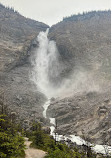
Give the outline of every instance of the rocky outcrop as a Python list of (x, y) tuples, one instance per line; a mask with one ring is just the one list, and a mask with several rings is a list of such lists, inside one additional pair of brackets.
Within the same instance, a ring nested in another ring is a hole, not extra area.
[[(48, 115), (57, 119), (58, 125), (58, 130), (59, 134), (74, 134), (82, 136), (84, 135), (88, 137), (96, 143), (101, 144), (105, 144), (111, 145), (110, 131), (111, 127), (110, 121), (111, 115), (110, 117), (111, 103), (111, 71), (111, 43), (110, 45), (111, 39), (111, 11), (101, 11), (97, 12), (90, 12), (85, 14), (73, 15), (74, 16), (64, 18), (61, 22), (51, 27), (49, 35), (50, 39), (55, 40), (60, 54), (60, 62), (64, 63), (65, 67), (62, 74), (62, 78), (70, 79), (71, 75), (73, 75), (72, 82), (70, 89), (73, 89), (72, 93), (66, 93), (69, 96), (65, 97), (65, 91), (69, 90), (68, 86), (62, 93), (64, 97), (59, 98), (52, 102), (49, 108)], [(84, 75), (81, 74), (86, 74), (84, 79)]]
[(19, 14), (20, 13), (13, 11), (15, 10), (5, 8), (4, 6), (0, 5), (0, 70), (3, 70), (8, 68), (8, 70), (15, 66), (16, 65), (24, 64), (24, 61), (29, 52), (30, 48), (31, 41), (37, 36), (40, 31), (43, 31), (47, 29), (48, 27), (48, 26), (40, 22), (35, 21), (24, 17)]
[(111, 122), (110, 117), (111, 119), (111, 112), (110, 114), (111, 108), (111, 96), (109, 93), (103, 94), (105, 93), (89, 92), (91, 93), (77, 94), (75, 95), (70, 97), (64, 98), (59, 98), (54, 101), (52, 101), (49, 107), (47, 114), (49, 117), (53, 117), (56, 118), (57, 122), (57, 130), (59, 134), (64, 134), (62, 135), (69, 134), (74, 134), (78, 136), (78, 135), (82, 137), (88, 138), (92, 141), (91, 142), (98, 144), (106, 144), (111, 145), (110, 128), (111, 130)]
[(63, 21), (62, 21), (55, 25), (50, 28), (50, 32), (49, 36), (50, 38), (55, 40), (61, 57), (60, 61), (62, 60), (65, 64), (65, 71), (63, 72), (66, 77), (68, 76), (65, 74), (75, 70), (80, 71), (78, 70), (86, 71), (89, 73), (93, 73), (96, 80), (100, 82), (100, 80), (107, 80), (107, 82), (110, 82), (111, 76), (111, 43), (111, 15), (111, 11), (100, 11), (98, 12), (91, 12), (84, 14), (76, 15), (72, 15), (74, 16), (64, 18)]
[(4, 98), (3, 101), (10, 109), (11, 112), (16, 112), (17, 116), (21, 120), (21, 124), (22, 123), (24, 119), (27, 125), (29, 121), (30, 120), (35, 119), (41, 121), (42, 116), (42, 112), (43, 110), (41, 105), (43, 104), (46, 98), (45, 98), (44, 94), (40, 93), (35, 86), (30, 80), (30, 73), (31, 65), (29, 61), (29, 58), (35, 47), (35, 45), (34, 40), (40, 31), (45, 31), (48, 27), (48, 26), (40, 22), (35, 21), (24, 17), (22, 16), (17, 12), (11, 9), (8, 9), (1, 5), (0, 6), (0, 94), (1, 98)]
[[(111, 145), (111, 125), (110, 121), (111, 115), (110, 113), (111, 107), (111, 46), (111, 11), (105, 12), (93, 12), (81, 15), (76, 15), (66, 18), (61, 22), (51, 27), (49, 34), (49, 38), (55, 40), (59, 51), (59, 61), (63, 67), (59, 79), (69, 79), (72, 74), (75, 78), (70, 85), (76, 81), (82, 80), (78, 82), (78, 86), (73, 87), (73, 92), (68, 92), (68, 96), (64, 95), (65, 90), (67, 93), (67, 86), (63, 93), (61, 98), (51, 99), (51, 104), (47, 113), (50, 117), (54, 117), (57, 119), (58, 131), (59, 134), (74, 134), (82, 136), (84, 135), (90, 137), (90, 139), (96, 143), (102, 144), (109, 143), (108, 145)], [(30, 71), (31, 69), (30, 58), (37, 46), (36, 40), (34, 40), (40, 31), (45, 31), (48, 27), (47, 25), (24, 17), (14, 10), (6, 8), (0, 4), (0, 99), (7, 105), (10, 110), (10, 115), (13, 117), (18, 117), (22, 124), (24, 121), (24, 128), (28, 128), (31, 120), (38, 120), (41, 122), (45, 122), (49, 127), (49, 120), (44, 120), (42, 115), (43, 109), (41, 105), (45, 102), (46, 98), (44, 94), (40, 93), (34, 83), (30, 81)], [(75, 92), (79, 88), (79, 93)], [(56, 85), (58, 81), (56, 81)]]

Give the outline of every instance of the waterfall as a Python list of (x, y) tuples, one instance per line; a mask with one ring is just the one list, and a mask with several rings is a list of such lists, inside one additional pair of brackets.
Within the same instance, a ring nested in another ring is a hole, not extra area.
[[(51, 97), (55, 97), (60, 91), (60, 90), (64, 91), (64, 89), (67, 89), (68, 92), (68, 86), (72, 86), (75, 90), (80, 88), (80, 90), (82, 86), (79, 85), (84, 85), (86, 82), (88, 87), (87, 72), (84, 76), (83, 74), (86, 72), (81, 73), (83, 72), (79, 71), (74, 79), (70, 77), (70, 79), (69, 80), (65, 80), (64, 84), (63, 84), (60, 86), (56, 81), (59, 77), (63, 69), (60, 64), (58, 59), (59, 57), (58, 51), (56, 45), (57, 44), (53, 41), (48, 39), (48, 34), (49, 30), (47, 28), (46, 32), (40, 32), (37, 38), (38, 44), (39, 42), (39, 46), (37, 49), (35, 53), (33, 64), (32, 79), (35, 83), (39, 89), (39, 91), (43, 92), (49, 99), (48, 100), (43, 106), (44, 109), (43, 114), (44, 118), (47, 118), (46, 112), (50, 104), (50, 99)], [(89, 143), (87, 142), (86, 142), (81, 138), (78, 136), (73, 135), (65, 136), (57, 134), (56, 137), (57, 141), (64, 140), (62, 139), (66, 140), (68, 139), (72, 141), (72, 142), (76, 142), (76, 144), (81, 145)], [(110, 146), (96, 145), (90, 144), (89, 142), (90, 146), (95, 146), (91, 149), (98, 153), (102, 153), (105, 154), (105, 148), (103, 147), (107, 147), (108, 150), (111, 151), (111, 147)], [(55, 118), (49, 118), (52, 126), (50, 127), (51, 131), (50, 133), (53, 137), (55, 136), (54, 132), (55, 128)], [(87, 88), (83, 86), (83, 90)], [(95, 89), (99, 89), (97, 87), (97, 85)], [(87, 90), (91, 88), (90, 87), (89, 86)], [(79, 78), (79, 81), (76, 79)], [(89, 85), (91, 85), (90, 83), (89, 81)], [(92, 90), (92, 85), (91, 87)], [(83, 79), (84, 77), (84, 81)], [(73, 82), (73, 86), (72, 84)]]
[(66, 77), (67, 72), (65, 70), (67, 66), (61, 61), (61, 63), (59, 59), (60, 59), (60, 57), (55, 41), (51, 40), (48, 39), (48, 35), (49, 29), (47, 29), (46, 32), (40, 32), (38, 36), (37, 37), (37, 42), (39, 43), (39, 47), (36, 49), (34, 59), (32, 63), (33, 63), (32, 79), (35, 83), (38, 89), (47, 96), (47, 98), (62, 96), (67, 96), (76, 93), (81, 92), (79, 93), (87, 91), (88, 92), (95, 91), (99, 91), (99, 86), (94, 79), (93, 73), (92, 72), (88, 72), (82, 68), (81, 67), (77, 68), (77, 67), (69, 74)]
[[(106, 153), (106, 148), (110, 154), (111, 150), (111, 146), (103, 145), (98, 145), (92, 144), (89, 142), (87, 142), (80, 137), (79, 136), (71, 135), (66, 135), (68, 136), (64, 135), (65, 136), (61, 135), (60, 136), (57, 132), (56, 134), (56, 138), (55, 138), (55, 134), (54, 132), (56, 124), (55, 122), (55, 118), (49, 118), (51, 124), (50, 128), (51, 132), (50, 130), (50, 135), (51, 135), (57, 140), (55, 141), (59, 141), (63, 140), (68, 141), (66, 140), (71, 140), (71, 142), (76, 143), (78, 145), (84, 145), (82, 144), (87, 145), (89, 145), (92, 149), (94, 151), (97, 153), (107, 154)], [(43, 115), (46, 119), (47, 117), (46, 113), (48, 108), (50, 105), (50, 98), (43, 106), (44, 109), (43, 114)]]
[(49, 29), (47, 29), (46, 32), (40, 32), (37, 38), (38, 44), (39, 42), (39, 47), (37, 49), (35, 53), (35, 58), (33, 64), (34, 65), (33, 72), (33, 80), (41, 92), (43, 92), (48, 98), (54, 96), (56, 91), (55, 89), (57, 89), (57, 84), (55, 87), (54, 84), (60, 73), (60, 68), (58, 60), (58, 51), (56, 45), (57, 44), (53, 41), (48, 39), (48, 35)]

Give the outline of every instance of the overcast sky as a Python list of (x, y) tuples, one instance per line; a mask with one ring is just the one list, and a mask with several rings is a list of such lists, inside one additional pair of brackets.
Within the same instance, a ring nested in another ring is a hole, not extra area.
[(51, 26), (52, 25), (62, 20), (64, 16), (69, 16), (72, 14), (82, 13), (83, 11), (100, 10), (105, 10), (111, 9), (111, 0), (0, 0), (1, 3), (7, 5), (7, 6), (11, 6), (15, 8), (15, 10), (20, 11), (18, 12), (25, 16), (36, 20), (39, 21), (43, 22)]

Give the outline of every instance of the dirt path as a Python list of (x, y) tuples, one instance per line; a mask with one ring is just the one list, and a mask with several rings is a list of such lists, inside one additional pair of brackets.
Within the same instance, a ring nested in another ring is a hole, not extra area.
[(28, 141), (28, 138), (25, 138), (26, 151), (25, 149), (26, 157), (24, 158), (44, 158), (46, 154), (47, 153), (43, 151), (38, 149), (30, 148), (31, 141)]

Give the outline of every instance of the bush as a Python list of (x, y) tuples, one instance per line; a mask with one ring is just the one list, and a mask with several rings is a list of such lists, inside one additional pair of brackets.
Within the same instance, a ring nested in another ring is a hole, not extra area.
[(30, 139), (34, 142), (30, 145), (33, 147), (35, 147), (46, 151), (50, 148), (54, 148), (55, 144), (54, 138), (53, 140), (51, 137), (52, 136), (48, 136), (50, 135), (44, 133), (44, 132), (41, 128), (40, 124), (37, 124), (36, 131), (31, 132), (32, 137)]
[(5, 115), (0, 115), (0, 158), (18, 158), (22, 156), (22, 158), (25, 154), (24, 153), (24, 140), (22, 136), (19, 136), (21, 135), (17, 132), (16, 127), (16, 125), (14, 128), (14, 126), (11, 122), (9, 118)]
[(59, 143), (55, 144), (55, 141), (52, 137), (47, 134), (46, 135), (42, 129), (41, 130), (41, 125), (39, 123), (35, 123), (34, 125), (33, 123), (32, 129), (32, 133), (31, 131), (29, 135), (29, 132), (28, 134), (30, 138), (33, 142), (31, 145), (33, 147), (34, 147), (47, 151), (48, 153), (46, 157), (47, 158), (80, 158), (81, 156), (82, 155), (78, 152), (74, 152), (76, 151), (70, 149), (67, 145)]
[(79, 152), (75, 152), (75, 151), (70, 149), (67, 145), (63, 144), (57, 144), (54, 150), (52, 149), (48, 151), (48, 155), (44, 158), (81, 158), (81, 154)]

